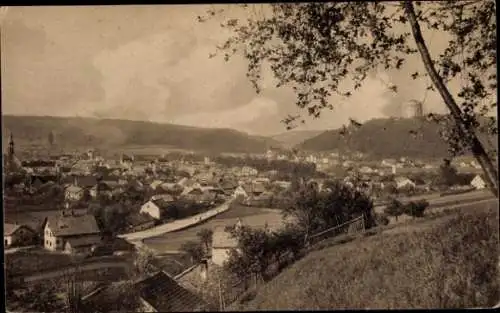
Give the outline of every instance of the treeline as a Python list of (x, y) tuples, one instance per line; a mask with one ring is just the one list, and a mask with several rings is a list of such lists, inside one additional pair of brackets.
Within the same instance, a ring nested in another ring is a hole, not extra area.
[(329, 181), (325, 190), (320, 191), (315, 184), (303, 184), (295, 191), (291, 191), (281, 204), (283, 211), (284, 217), (291, 217), (290, 221), (284, 228), (274, 231), (267, 229), (256, 229), (246, 226), (239, 227), (237, 226), (225, 228), (229, 233), (238, 240), (238, 250), (231, 251), (229, 259), (225, 265), (225, 269), (242, 280), (246, 280), (253, 276), (259, 279), (268, 280), (274, 276), (285, 266), (297, 259), (303, 250), (308, 245), (310, 236), (344, 223), (351, 220), (362, 216), (364, 227), (370, 228), (376, 225), (375, 217), (373, 213), (373, 204), (369, 196), (340, 182)]
[(295, 177), (313, 177), (322, 176), (322, 174), (316, 171), (316, 165), (312, 163), (298, 163), (285, 160), (269, 160), (261, 158), (244, 157), (242, 158), (226, 156), (218, 156), (214, 158), (215, 162), (228, 167), (241, 167), (246, 166), (251, 167), (260, 172), (277, 171), (275, 179), (282, 180), (289, 180)]

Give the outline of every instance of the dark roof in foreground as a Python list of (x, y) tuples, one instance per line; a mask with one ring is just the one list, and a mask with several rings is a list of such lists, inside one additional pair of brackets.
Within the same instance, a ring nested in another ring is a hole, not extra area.
[(140, 297), (160, 312), (178, 312), (201, 311), (205, 310), (206, 305), (198, 296), (181, 286), (172, 278), (163, 272), (160, 272), (135, 284), (136, 289), (139, 291)]

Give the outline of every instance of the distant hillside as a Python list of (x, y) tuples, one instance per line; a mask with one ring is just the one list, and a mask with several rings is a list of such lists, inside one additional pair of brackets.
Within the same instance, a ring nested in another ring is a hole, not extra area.
[(55, 141), (59, 146), (74, 147), (102, 147), (153, 146), (163, 145), (173, 148), (200, 151), (221, 152), (264, 153), (269, 147), (279, 145), (276, 141), (266, 137), (252, 136), (245, 133), (230, 129), (221, 129), (201, 128), (177, 125), (138, 121), (71, 117), (7, 116), (2, 116), (2, 127), (4, 143), (10, 132), (14, 134), (15, 140), (17, 145), (30, 144), (48, 145), (48, 137), (50, 132), (54, 133)]
[(320, 130), (299, 130), (293, 131), (293, 130), (282, 133), (275, 135), (269, 137), (279, 142), (286, 147), (292, 147), (297, 145), (324, 132)]
[[(342, 137), (340, 129), (326, 131), (317, 136), (307, 140), (297, 146), (300, 149), (310, 151), (327, 151), (331, 150), (348, 151), (357, 151), (368, 154), (376, 158), (402, 157), (403, 156), (425, 158), (442, 158), (448, 155), (446, 143), (441, 138), (439, 134), (439, 126), (435, 123), (416, 118), (404, 119), (399, 119), (392, 118), (388, 119), (376, 119), (366, 122), (359, 128), (348, 135)], [(417, 135), (412, 135), (410, 131), (418, 131)], [(497, 142), (496, 138), (491, 140), (495, 143)]]

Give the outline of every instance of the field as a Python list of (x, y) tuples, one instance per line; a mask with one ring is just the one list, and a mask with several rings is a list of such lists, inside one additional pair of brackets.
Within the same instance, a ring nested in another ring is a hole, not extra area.
[(493, 201), (482, 205), (477, 204), (474, 208), (457, 209), (440, 216), (431, 216), (402, 225), (394, 227), (389, 231), (374, 233), (368, 237), (361, 237), (345, 243), (325, 242), (296, 263), (259, 289), (255, 298), (239, 309), (251, 310), (314, 309), (367, 309), (438, 308), (492, 307), (499, 300), (498, 259), (499, 254), (498, 239), (498, 202)]
[(214, 229), (215, 227), (233, 225), (234, 225), (240, 217), (243, 223), (253, 227), (264, 227), (267, 223), (269, 227), (279, 227), (282, 223), (282, 217), (280, 212), (276, 210), (241, 206), (237, 206), (209, 220), (205, 223), (179, 231), (169, 233), (156, 237), (149, 238), (144, 240), (144, 244), (160, 253), (165, 253), (178, 251), (184, 242), (198, 240), (196, 235), (202, 228)]
[(9, 254), (5, 254), (5, 259), (6, 267), (10, 270), (13, 275), (23, 275), (51, 269), (55, 269), (76, 263), (73, 257), (65, 254), (48, 252), (42, 248), (34, 248), (27, 251), (19, 251)]

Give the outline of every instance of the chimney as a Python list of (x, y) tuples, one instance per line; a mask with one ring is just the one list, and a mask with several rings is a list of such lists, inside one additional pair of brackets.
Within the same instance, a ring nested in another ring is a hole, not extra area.
[(396, 173), (396, 165), (392, 165), (392, 174), (395, 175)]
[(76, 176), (74, 176), (74, 179), (73, 184), (76, 186), (78, 186), (78, 177)]

